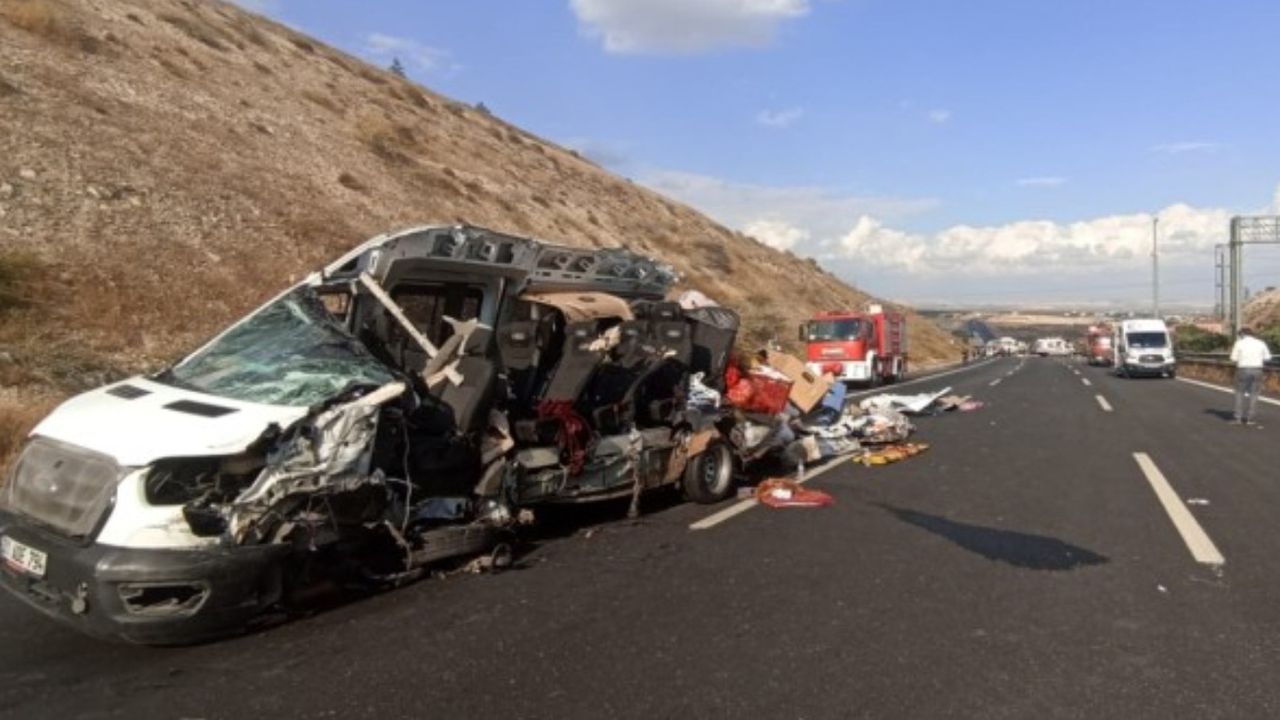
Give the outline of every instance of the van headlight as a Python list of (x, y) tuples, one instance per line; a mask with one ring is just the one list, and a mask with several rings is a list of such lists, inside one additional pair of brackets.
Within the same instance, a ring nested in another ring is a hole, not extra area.
[(37, 436), (26, 445), (15, 464), (13, 473), (0, 496), (0, 503), (8, 510), (28, 517), (72, 537), (83, 537), (92, 533), (110, 502), (123, 471), (111, 458), (79, 447)]

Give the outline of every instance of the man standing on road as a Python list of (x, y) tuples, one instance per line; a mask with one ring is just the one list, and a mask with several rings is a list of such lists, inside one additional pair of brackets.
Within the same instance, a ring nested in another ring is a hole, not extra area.
[(1257, 400), (1263, 381), (1263, 366), (1272, 356), (1266, 343), (1253, 335), (1249, 328), (1241, 328), (1231, 352), (1230, 358), (1236, 365), (1234, 422), (1245, 425), (1251, 424)]

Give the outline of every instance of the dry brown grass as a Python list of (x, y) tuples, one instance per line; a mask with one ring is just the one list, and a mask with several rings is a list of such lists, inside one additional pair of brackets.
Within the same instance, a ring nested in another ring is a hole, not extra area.
[(333, 99), (330, 93), (312, 89), (305, 89), (299, 92), (302, 97), (316, 105), (336, 115), (343, 115), (344, 111)]
[(157, 16), (162, 21), (176, 28), (194, 40), (212, 49), (222, 52), (228, 52), (231, 44), (243, 50), (243, 45), (232, 36), (202, 17), (194, 15), (171, 13), (162, 13)]
[(36, 302), (35, 293), (38, 286), (46, 276), (46, 267), (32, 251), (7, 249), (0, 251), (0, 318), (8, 311), (29, 306)]
[(4, 0), (0, 5), (0, 17), (13, 26), (61, 46), (79, 50), (88, 54), (94, 54), (102, 50), (102, 42), (87, 32), (78, 20), (73, 19), (66, 6), (52, 0)]
[(56, 405), (56, 401), (46, 398), (23, 403), (0, 402), (0, 485), (8, 478), (12, 463), (25, 438), (32, 428)]
[(403, 165), (408, 164), (410, 160), (408, 152), (415, 147), (416, 141), (413, 131), (410, 127), (395, 122), (379, 112), (366, 112), (359, 117), (355, 129), (356, 137), (376, 155), (386, 161), (394, 164)]

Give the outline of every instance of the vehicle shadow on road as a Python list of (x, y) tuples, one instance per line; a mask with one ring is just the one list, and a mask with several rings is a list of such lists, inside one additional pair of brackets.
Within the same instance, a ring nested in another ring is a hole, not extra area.
[(959, 522), (942, 517), (881, 503), (875, 504), (896, 516), (899, 520), (916, 526), (947, 539), (964, 549), (994, 561), (1002, 562), (1024, 569), (1059, 571), (1072, 570), (1082, 566), (1097, 565), (1109, 562), (1109, 558), (1081, 547), (1050, 537)]

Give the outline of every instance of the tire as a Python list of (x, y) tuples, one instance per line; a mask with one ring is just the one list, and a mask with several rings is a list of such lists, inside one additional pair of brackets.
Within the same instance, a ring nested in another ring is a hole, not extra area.
[(888, 379), (888, 384), (896, 384), (901, 381), (904, 373), (904, 364), (899, 360), (894, 360), (894, 370)]
[(1177, 375), (1176, 369), (1171, 369), (1167, 371), (1167, 377), (1170, 379), (1175, 379)]
[(682, 480), (682, 487), (684, 494), (689, 500), (701, 504), (712, 504), (727, 499), (733, 492), (735, 488), (733, 473), (733, 456), (728, 446), (722, 442), (712, 442), (705, 451), (689, 461)]

